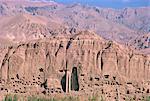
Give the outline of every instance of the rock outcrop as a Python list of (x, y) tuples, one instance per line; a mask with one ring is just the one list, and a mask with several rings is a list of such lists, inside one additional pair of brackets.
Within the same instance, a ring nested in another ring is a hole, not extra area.
[[(41, 40), (37, 40), (17, 45), (14, 45), (4, 49), (1, 49), (0, 58), (0, 76), (1, 80), (0, 85), (1, 89), (0, 92), (12, 93), (16, 93), (39, 94), (40, 92), (44, 94), (72, 93), (75, 91), (80, 93), (89, 94), (92, 92), (98, 92), (103, 95), (108, 99), (117, 99), (117, 96), (121, 97), (119, 99), (125, 100), (127, 98), (124, 96), (135, 96), (138, 98), (142, 98), (140, 97), (145, 96), (150, 93), (146, 91), (150, 89), (150, 55), (138, 54), (133, 50), (129, 48), (111, 41), (108, 41), (103, 39), (94, 33), (89, 31), (83, 31), (78, 34), (72, 35), (68, 35), (54, 36), (49, 38), (45, 38)], [(140, 87), (144, 89), (144, 91), (138, 90)], [(119, 95), (114, 94), (118, 93), (119, 89)], [(137, 90), (139, 91), (137, 94)]]

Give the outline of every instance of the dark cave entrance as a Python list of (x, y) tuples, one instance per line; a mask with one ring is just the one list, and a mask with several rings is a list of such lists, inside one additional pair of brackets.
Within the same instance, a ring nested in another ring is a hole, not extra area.
[(71, 90), (78, 91), (79, 91), (79, 87), (78, 76), (77, 67), (73, 67), (71, 75)]
[(64, 75), (61, 80), (61, 82), (62, 90), (67, 93), (71, 91), (71, 90), (74, 91), (79, 91), (79, 85), (78, 78), (78, 74), (77, 67), (73, 67), (72, 72), (71, 74), (70, 72), (66, 70)]
[(62, 90), (65, 92), (66, 92), (66, 71), (65, 74), (62, 78), (61, 81)]

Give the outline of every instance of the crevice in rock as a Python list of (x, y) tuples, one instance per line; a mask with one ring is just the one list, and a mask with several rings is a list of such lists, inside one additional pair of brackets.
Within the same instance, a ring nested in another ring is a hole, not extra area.
[(100, 50), (97, 54), (96, 60), (97, 68), (99, 68), (99, 62)]
[(111, 47), (113, 43), (114, 42), (110, 41), (107, 43), (107, 47), (104, 49), (107, 49)]
[(47, 78), (41, 85), (41, 87), (45, 87), (43, 88), (47, 89)]
[(8, 60), (8, 64), (7, 75), (7, 81), (8, 83), (10, 76), (10, 72), (9, 74), (10, 70), (9, 71), (10, 67), (10, 63), (9, 65), (10, 56)]
[(100, 59), (101, 57), (101, 71), (103, 71), (103, 66), (104, 62), (103, 64), (102, 53), (103, 55), (104, 51), (102, 51), (101, 55)]
[[(102, 50), (98, 52), (96, 60), (97, 65), (97, 69), (98, 67), (102, 72), (103, 70), (103, 62), (102, 58), (103, 50)], [(99, 66), (100, 66), (100, 67), (99, 68)]]
[(68, 43), (67, 42), (66, 50), (69, 49), (72, 42), (70, 39)]
[(101, 56), (101, 71), (103, 71), (103, 61)]
[(66, 49), (66, 50), (69, 49), (72, 43), (72, 40), (74, 40), (74, 38), (70, 38), (70, 39), (67, 44)]
[(56, 57), (58, 53), (61, 48), (63, 48), (63, 46), (60, 42), (58, 50), (56, 51), (55, 55)]
[(133, 56), (133, 53), (129, 54), (129, 62), (130, 62)]

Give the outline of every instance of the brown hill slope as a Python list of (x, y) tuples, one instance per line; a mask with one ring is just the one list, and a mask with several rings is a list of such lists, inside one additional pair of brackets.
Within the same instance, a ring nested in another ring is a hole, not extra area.
[(9, 16), (1, 17), (0, 26), (0, 37), (4, 38), (5, 39), (9, 39), (13, 41), (24, 41), (37, 39), (47, 37), (52, 35), (53, 34), (57, 34), (54, 30), (54, 29), (58, 31), (58, 33), (61, 27), (61, 25), (57, 23), (55, 22), (57, 21), (49, 21), (45, 18), (40, 16), (34, 16), (26, 14), (21, 14), (16, 16), (11, 16), (11, 17)]
[(129, 28), (136, 30), (138, 30), (140, 32), (148, 32), (150, 31), (149, 26), (150, 28), (150, 7), (140, 7), (138, 8), (131, 8), (117, 9), (119, 10), (114, 9), (110, 9), (106, 8), (107, 9), (101, 8), (94, 8), (96, 12), (97, 11), (100, 14), (98, 15), (105, 17), (105, 18), (110, 20), (114, 22), (122, 24), (128, 27)]
[(94, 10), (88, 7), (80, 5), (76, 4), (78, 5), (64, 6), (59, 8), (59, 7), (54, 10), (49, 10), (45, 8), (45, 10), (41, 8), (37, 8), (36, 10), (29, 10), (30, 8), (27, 9), (31, 12), (29, 13), (34, 13), (35, 15), (39, 15), (46, 16), (51, 19), (51, 18), (55, 18), (60, 19), (63, 23), (63, 24), (68, 26), (70, 29), (74, 28), (78, 30), (92, 30), (96, 32), (98, 34), (108, 39), (119, 41), (123, 41), (127, 42), (128, 41), (132, 38), (136, 36), (138, 32), (127, 27), (122, 24), (117, 23), (113, 22), (110, 20), (103, 17), (98, 13)]

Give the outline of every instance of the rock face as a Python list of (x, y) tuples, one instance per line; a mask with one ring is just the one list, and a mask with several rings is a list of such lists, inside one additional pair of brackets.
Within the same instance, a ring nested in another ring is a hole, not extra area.
[[(52, 37), (41, 40), (32, 41), (28, 43), (21, 44), (12, 46), (5, 49), (1, 49), (0, 58), (0, 64), (1, 92), (22, 93), (28, 93), (36, 94), (41, 92), (45, 94), (71, 93), (76, 90), (80, 93), (86, 93), (97, 92), (102, 93), (105, 97), (109, 99), (113, 98), (118, 95), (113, 95), (116, 93), (115, 89), (120, 89), (120, 99), (124, 99), (127, 91), (132, 93), (129, 94), (140, 98), (143, 93), (145, 97), (149, 93), (145, 92), (150, 89), (150, 56), (141, 54), (138, 54), (132, 50), (116, 43), (109, 41), (107, 41), (96, 35), (96, 34), (89, 31), (85, 31), (75, 35), (65, 36), (66, 35)], [(135, 91), (140, 87), (144, 87), (145, 90), (138, 93)], [(108, 90), (112, 90), (111, 92)]]
[(99, 94), (104, 97), (108, 101), (117, 100), (119, 101), (128, 100), (128, 98), (132, 98), (137, 101), (142, 99), (150, 94), (150, 45), (149, 29), (150, 16), (147, 12), (149, 7), (133, 9), (129, 8), (118, 10), (85, 6), (77, 4), (68, 6), (55, 3), (56, 2), (39, 2), (42, 0), (36, 0), (36, 3), (32, 0), (10, 0), (0, 0), (0, 74), (0, 95), (6, 95), (10, 93), (14, 94), (31, 95), (44, 95), (48, 96), (69, 94), (73, 95), (82, 96), (88, 98), (80, 101), (87, 101), (89, 98), (84, 96), (95, 94)]
[(150, 48), (150, 33), (140, 36), (134, 40), (134, 46), (138, 49), (145, 49)]

